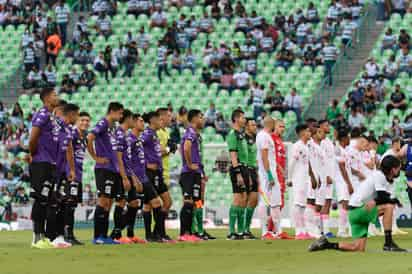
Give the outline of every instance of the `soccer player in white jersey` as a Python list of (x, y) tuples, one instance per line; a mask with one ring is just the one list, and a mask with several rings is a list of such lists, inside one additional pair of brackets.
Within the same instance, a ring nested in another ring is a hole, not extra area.
[(262, 235), (265, 235), (267, 231), (267, 218), (264, 209), (264, 204), (270, 208), (270, 213), (274, 226), (274, 230), (277, 231), (280, 225), (280, 216), (281, 199), (280, 186), (276, 170), (276, 161), (273, 156), (275, 152), (275, 146), (271, 136), (274, 126), (274, 120), (268, 116), (263, 120), (264, 128), (257, 134), (256, 141), (257, 151), (258, 173), (261, 191), (260, 204), (261, 202), (260, 208), (262, 227)]
[(310, 138), (311, 134), (307, 125), (303, 124), (297, 126), (295, 130), (299, 140), (293, 144), (291, 155), (288, 165), (288, 185), (293, 187), (293, 199), (292, 214), (295, 227), (295, 240), (305, 240), (310, 238), (305, 229), (305, 221), (304, 217), (307, 200), (307, 185), (310, 180), (309, 171), (309, 152), (307, 144)]
[(330, 126), (328, 120), (319, 120), (319, 126), (323, 133), (324, 137), (320, 144), (320, 146), (323, 151), (325, 159), (323, 167), (326, 177), (324, 184), (321, 185), (320, 198), (320, 202), (322, 207), (320, 212), (323, 226), (323, 231), (326, 237), (331, 238), (336, 236), (329, 230), (329, 215), (333, 197), (333, 185), (335, 178), (335, 146), (332, 140), (327, 136), (330, 132)]
[(356, 251), (361, 252), (365, 251), (367, 240), (369, 223), (374, 222), (378, 215), (383, 216), (383, 222), (385, 233), (385, 242), (383, 248), (384, 251), (395, 252), (404, 252), (407, 250), (398, 247), (392, 238), (392, 218), (395, 205), (400, 205), (399, 199), (390, 198), (390, 194), (388, 191), (396, 178), (400, 175), (401, 163), (398, 158), (388, 155), (382, 161), (380, 169), (374, 172), (365, 179), (351, 197), (349, 203), (350, 212), (349, 217), (352, 230), (352, 236), (355, 242), (349, 243), (332, 243), (328, 241), (326, 237), (322, 237), (310, 245), (309, 251), (318, 251), (328, 249), (332, 249), (346, 251)]
[(335, 173), (336, 177), (335, 182), (336, 192), (338, 204), (339, 212), (338, 232), (337, 237), (349, 237), (348, 226), (348, 204), (350, 196), (353, 192), (353, 188), (351, 180), (351, 176), (350, 159), (346, 149), (345, 148), (349, 145), (350, 139), (348, 130), (344, 129), (337, 130), (336, 146), (335, 147)]
[(323, 138), (323, 134), (317, 125), (312, 125), (311, 130), (311, 138), (308, 143), (309, 157), (309, 171), (310, 179), (307, 183), (307, 205), (305, 211), (305, 224), (307, 232), (311, 237), (320, 237), (320, 207), (317, 207), (316, 202), (317, 195), (319, 194), (319, 188), (323, 180), (324, 173), (322, 169), (323, 153), (320, 147), (320, 143)]
[(368, 144), (368, 142), (366, 136), (360, 136), (360, 137), (356, 139), (353, 143), (353, 145), (348, 146), (347, 151), (348, 155), (350, 159), (350, 164), (352, 176), (351, 177), (352, 185), (355, 192), (358, 187), (362, 181), (366, 180), (366, 175), (364, 171), (364, 167), (362, 155), (362, 152), (367, 150)]

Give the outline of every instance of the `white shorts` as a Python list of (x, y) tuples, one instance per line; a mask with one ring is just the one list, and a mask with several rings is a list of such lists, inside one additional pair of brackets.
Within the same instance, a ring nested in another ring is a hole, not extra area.
[(349, 191), (346, 183), (342, 180), (338, 180), (336, 183), (336, 190), (337, 200), (338, 202), (345, 201), (349, 201), (350, 197)]
[[(264, 192), (267, 199), (270, 205), (268, 206), (272, 207), (276, 207), (281, 206), (281, 194), (280, 187), (279, 183), (275, 183), (275, 185), (269, 189), (268, 186), (268, 182), (266, 174), (265, 176), (259, 176), (260, 183), (261, 187), (261, 190)], [(266, 203), (261, 194), (260, 197), (260, 202), (265, 204)]]
[(296, 205), (302, 206), (306, 206), (307, 202), (307, 189), (306, 184), (292, 182), (293, 186), (293, 204)]
[(318, 189), (314, 189), (313, 190), (312, 185), (310, 181), (307, 184), (307, 199), (316, 199), (316, 190)]

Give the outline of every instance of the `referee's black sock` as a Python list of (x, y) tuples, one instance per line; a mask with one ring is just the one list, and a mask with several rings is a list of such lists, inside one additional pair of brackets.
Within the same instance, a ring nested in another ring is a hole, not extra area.
[(105, 236), (104, 232), (106, 219), (105, 221), (106, 212), (104, 208), (98, 205), (97, 205), (95, 210), (94, 217), (94, 238), (102, 237)]
[(163, 215), (161, 211), (161, 207), (157, 207), (159, 208), (153, 208), (153, 216), (155, 221), (154, 234), (156, 236), (160, 236), (158, 237), (164, 236), (161, 234), (162, 230)]
[(143, 214), (144, 223), (145, 231), (145, 238), (148, 239), (151, 237), (151, 230), (152, 216), (151, 211), (144, 211)]
[(137, 207), (132, 207), (128, 206), (127, 215), (127, 237), (134, 237), (134, 229), (137, 212), (138, 211)]
[(385, 245), (391, 245), (393, 243), (392, 236), (392, 230), (386, 230), (384, 231), (385, 239)]

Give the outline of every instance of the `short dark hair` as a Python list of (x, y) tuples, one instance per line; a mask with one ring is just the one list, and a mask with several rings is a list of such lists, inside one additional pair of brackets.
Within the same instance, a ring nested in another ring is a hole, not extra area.
[(305, 120), (305, 121), (307, 125), (314, 123), (317, 123), (317, 120), (314, 118), (310, 117)]
[(64, 107), (67, 103), (68, 105), (67, 101), (66, 101), (62, 99), (60, 99), (58, 103), (59, 108), (60, 107)]
[(43, 88), (40, 93), (40, 98), (43, 103), (45, 99), (45, 98), (49, 96), (53, 91), (54, 93), (54, 89), (52, 88)]
[(79, 113), (79, 117), (87, 117), (91, 118), (90, 114), (87, 112), (83, 111)]
[(80, 109), (78, 105), (72, 103), (68, 103), (64, 105), (63, 106), (63, 115), (66, 115), (72, 112), (76, 112)]
[(369, 142), (374, 143), (378, 143), (377, 139), (373, 136), (370, 136), (367, 138)]
[(351, 133), (351, 138), (358, 138), (362, 135), (362, 131), (361, 128), (357, 127), (353, 127), (355, 128), (352, 128), (351, 132), (350, 135)]
[(159, 114), (156, 112), (154, 111), (150, 111), (152, 112), (144, 113), (142, 116), (143, 120), (147, 123), (150, 123), (150, 120), (154, 117), (159, 117)]
[(401, 161), (396, 157), (392, 155), (387, 155), (382, 159), (380, 167), (381, 171), (386, 175), (389, 173), (392, 168), (395, 168), (400, 166), (401, 165)]
[(252, 117), (247, 117), (246, 120), (246, 124), (247, 124), (252, 121), (257, 121)]
[(159, 115), (163, 115), (164, 113), (169, 111), (169, 109), (164, 107), (160, 107), (162, 108), (158, 108), (156, 111)]
[(232, 113), (231, 118), (232, 122), (236, 122), (234, 121), (240, 117), (240, 116), (244, 114), (244, 112), (240, 109), (235, 109)]
[(190, 123), (193, 119), (194, 118), (200, 114), (201, 114), (201, 111), (198, 109), (191, 109), (190, 111), (189, 109), (188, 116), (188, 120)]
[(122, 117), (119, 122), (120, 123), (124, 123), (126, 119), (131, 117), (133, 116), (133, 112), (132, 111), (128, 109), (124, 109)]
[(337, 139), (340, 141), (347, 137), (349, 137), (349, 133), (348, 129), (344, 128), (340, 128), (337, 133)]
[(318, 124), (321, 125), (325, 123), (326, 123), (330, 122), (326, 119), (322, 119), (318, 121)]
[(297, 135), (298, 135), (303, 131), (308, 129), (308, 125), (306, 124), (299, 124), (295, 127), (295, 131)]
[(138, 113), (134, 113), (132, 116), (134, 120), (139, 119), (137, 118), (143, 117)]
[(124, 108), (122, 104), (118, 102), (110, 102), (108, 108), (107, 113), (109, 113), (113, 111), (118, 111), (123, 109)]

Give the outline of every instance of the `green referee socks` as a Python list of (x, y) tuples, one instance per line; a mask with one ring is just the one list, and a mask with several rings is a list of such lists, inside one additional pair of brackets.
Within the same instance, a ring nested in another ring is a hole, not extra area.
[(194, 210), (193, 216), (191, 230), (192, 234), (194, 234), (198, 232), (197, 229), (197, 220), (195, 212), (196, 213)]
[(241, 234), (245, 232), (245, 208), (243, 207), (238, 207), (238, 233)]
[(239, 207), (232, 205), (231, 206), (229, 212), (229, 234), (233, 234), (235, 233), (235, 229), (236, 221), (238, 218), (238, 211)]
[(194, 216), (196, 220), (197, 226), (197, 232), (202, 235), (204, 231), (203, 226), (203, 208), (196, 208), (194, 212)]
[(250, 232), (250, 229), (251, 223), (255, 208), (247, 207), (245, 210), (245, 232)]

